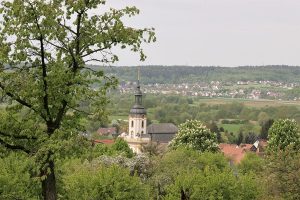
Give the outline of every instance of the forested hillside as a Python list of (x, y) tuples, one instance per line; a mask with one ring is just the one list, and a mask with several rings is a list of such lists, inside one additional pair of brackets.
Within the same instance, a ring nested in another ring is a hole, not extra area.
[[(171, 84), (184, 83), (206, 82), (215, 81), (232, 82), (241, 81), (256, 81), (265, 80), (283, 82), (287, 82), (291, 83), (300, 82), (300, 67), (292, 66), (279, 65), (277, 66), (254, 66), (232, 67), (206, 67), (178, 66), (141, 66), (141, 70), (142, 78), (144, 84), (159, 83), (173, 83)], [(136, 81), (136, 69), (132, 67), (100, 67), (102, 69), (108, 74), (114, 75), (121, 81)], [(99, 67), (93, 66), (91, 68), (99, 70)]]

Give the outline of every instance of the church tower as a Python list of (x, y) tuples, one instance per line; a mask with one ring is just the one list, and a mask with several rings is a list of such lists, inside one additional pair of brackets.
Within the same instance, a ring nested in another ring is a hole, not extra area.
[(146, 114), (146, 110), (143, 106), (142, 103), (143, 103), (142, 99), (143, 95), (140, 89), (140, 68), (138, 68), (138, 75), (137, 86), (135, 92), (135, 102), (133, 106), (130, 110), (129, 117), (129, 130), (127, 138), (128, 137), (134, 139), (141, 139), (146, 133), (147, 121)]

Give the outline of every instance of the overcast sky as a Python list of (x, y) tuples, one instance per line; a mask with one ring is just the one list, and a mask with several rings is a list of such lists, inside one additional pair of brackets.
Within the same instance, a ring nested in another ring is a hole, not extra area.
[(284, 64), (291, 65), (300, 65), (300, 0), (108, 0), (107, 4), (112, 7), (119, 8), (129, 5), (136, 5), (141, 11), (140, 15), (131, 19), (129, 24), (139, 27), (153, 27), (156, 29), (157, 39), (156, 43), (143, 46), (148, 57), (144, 63), (139, 62), (138, 57), (126, 52), (122, 52), (118, 65), (138, 65), (142, 64), (161, 65), (208, 65), (229, 66), (252, 65)]

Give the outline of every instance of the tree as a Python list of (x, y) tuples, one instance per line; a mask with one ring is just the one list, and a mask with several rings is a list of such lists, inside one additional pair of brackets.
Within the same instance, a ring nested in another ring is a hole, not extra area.
[(157, 156), (163, 153), (166, 149), (157, 142), (152, 142), (152, 141), (150, 142), (142, 145), (142, 152), (145, 153), (149, 154), (150, 158), (152, 156)]
[(245, 143), (250, 144), (252, 144), (257, 141), (257, 137), (255, 133), (251, 132), (250, 132), (246, 135), (245, 139)]
[(112, 166), (106, 167), (102, 165), (97, 165), (89, 163), (78, 163), (74, 162), (67, 165), (64, 170), (64, 175), (62, 180), (64, 184), (60, 194), (63, 199), (104, 199), (102, 200), (116, 199), (125, 200), (130, 199), (134, 199), (138, 200), (143, 199), (148, 199), (149, 195), (149, 191), (147, 185), (141, 183), (140, 178), (135, 175), (131, 176), (128, 169), (117, 166)]
[(269, 115), (265, 112), (261, 112), (259, 113), (257, 118), (259, 118), (257, 120), (259, 124), (259, 125), (263, 125), (266, 121), (270, 120), (270, 119)]
[(210, 129), (211, 132), (218, 133), (220, 131), (216, 123), (214, 121), (210, 123), (205, 124), (207, 125), (205, 126)]
[[(149, 181), (152, 188), (153, 199), (164, 199), (163, 197), (167, 195), (167, 189), (170, 185), (174, 184), (177, 177), (182, 174), (187, 174), (195, 170), (199, 171), (199, 173), (207, 169), (211, 169), (217, 171), (225, 171), (229, 169), (228, 161), (226, 159), (223, 154), (219, 153), (206, 152), (202, 153), (198, 151), (192, 149), (182, 148), (177, 148), (179, 149), (169, 151), (161, 156), (156, 157), (153, 161), (153, 168), (154, 172)], [(177, 197), (173, 199), (178, 199)]]
[(263, 170), (264, 165), (264, 161), (261, 157), (256, 154), (252, 152), (248, 152), (248, 154), (247, 152), (244, 158), (243, 158), (238, 166), (240, 172), (242, 172), (244, 174), (253, 172), (254, 173), (261, 173)]
[(269, 199), (280, 199), (295, 200), (300, 199), (300, 156), (299, 152), (295, 152), (295, 151), (292, 147), (288, 147), (283, 151), (277, 151), (276, 153), (270, 154), (267, 158), (267, 165), (266, 169), (264, 173), (267, 177), (264, 179), (267, 187), (267, 194)]
[(268, 132), (271, 126), (273, 125), (274, 121), (273, 119), (269, 119), (269, 120), (263, 122), (261, 126), (260, 138), (263, 139), (267, 139), (268, 137)]
[(228, 170), (222, 171), (215, 170), (208, 168), (206, 170), (202, 171), (195, 170), (195, 169), (188, 172), (178, 174), (176, 178), (174, 184), (170, 185), (167, 189), (167, 194), (165, 199), (169, 200), (178, 199), (184, 200), (195, 199), (207, 200), (214, 199), (224, 199), (228, 200), (241, 199), (259, 199), (260, 191), (259, 186), (253, 175), (242, 175), (237, 179), (232, 171)]
[(269, 130), (268, 141), (268, 150), (273, 151), (284, 150), (289, 147), (291, 147), (296, 151), (300, 149), (300, 134), (298, 128), (298, 126), (295, 120), (287, 119), (282, 119), (275, 121)]
[(38, 199), (39, 195), (38, 196), (40, 189), (39, 184), (35, 180), (30, 178), (31, 175), (29, 170), (32, 163), (32, 159), (28, 159), (27, 156), (22, 153), (18, 152), (18, 153), (13, 152), (0, 159), (0, 186), (1, 184), (0, 191), (0, 199), (6, 200), (13, 199)]
[(122, 139), (123, 138), (117, 138), (114, 143), (111, 147), (112, 151), (120, 152), (125, 154), (127, 158), (128, 157), (133, 157), (133, 152), (130, 148), (127, 142)]
[(244, 135), (242, 131), (240, 131), (238, 135), (238, 138), (236, 140), (236, 144), (239, 145), (243, 142), (244, 138)]
[(56, 0), (51, 1), (39, 0), (17, 0), (9, 1), (1, 1), (0, 13), (1, 17), (0, 34), (0, 91), (7, 105), (6, 112), (0, 114), (0, 145), (8, 150), (22, 151), (35, 158), (36, 168), (36, 174), (40, 179), (44, 199), (57, 199), (55, 170), (55, 160), (69, 154), (72, 148), (79, 148), (78, 133), (86, 131), (81, 122), (85, 118), (103, 119), (106, 115), (105, 106), (107, 104), (106, 91), (116, 85), (116, 78), (105, 76), (102, 71), (97, 71), (95, 67), (87, 66), (91, 62), (98, 63), (102, 65), (112, 63), (118, 60), (118, 56), (113, 53), (115, 48), (128, 48), (132, 51), (139, 52), (141, 61), (146, 59), (140, 44), (156, 41), (153, 29), (138, 29), (126, 26), (122, 21), (123, 17), (130, 17), (140, 13), (136, 7), (127, 7), (121, 10), (111, 9), (101, 15), (91, 11), (106, 3), (102, 0), (78, 0), (74, 1), (64, 0), (60, 1)]
[(189, 120), (184, 123), (180, 125), (179, 124), (179, 128), (178, 132), (175, 137), (171, 142), (170, 146), (174, 148), (182, 147), (191, 148), (199, 151), (202, 152), (206, 151), (217, 152), (219, 148), (218, 147), (217, 138), (215, 133), (211, 133), (211, 132), (201, 121), (195, 120)]

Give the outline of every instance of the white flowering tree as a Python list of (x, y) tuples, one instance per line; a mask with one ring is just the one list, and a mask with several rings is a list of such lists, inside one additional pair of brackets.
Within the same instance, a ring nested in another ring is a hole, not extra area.
[(217, 141), (217, 137), (216, 134), (211, 132), (201, 121), (195, 120), (187, 120), (186, 122), (180, 125), (179, 126), (179, 130), (177, 134), (173, 140), (171, 142), (170, 146), (175, 149), (181, 147), (188, 148), (200, 151), (201, 152), (208, 151), (212, 152), (216, 152), (219, 150)]
[(300, 148), (300, 135), (296, 121), (292, 119), (281, 119), (274, 122), (274, 123), (269, 130), (268, 137), (268, 149), (272, 151), (283, 150), (287, 149), (289, 146), (289, 148), (293, 148), (295, 150), (299, 150)]

